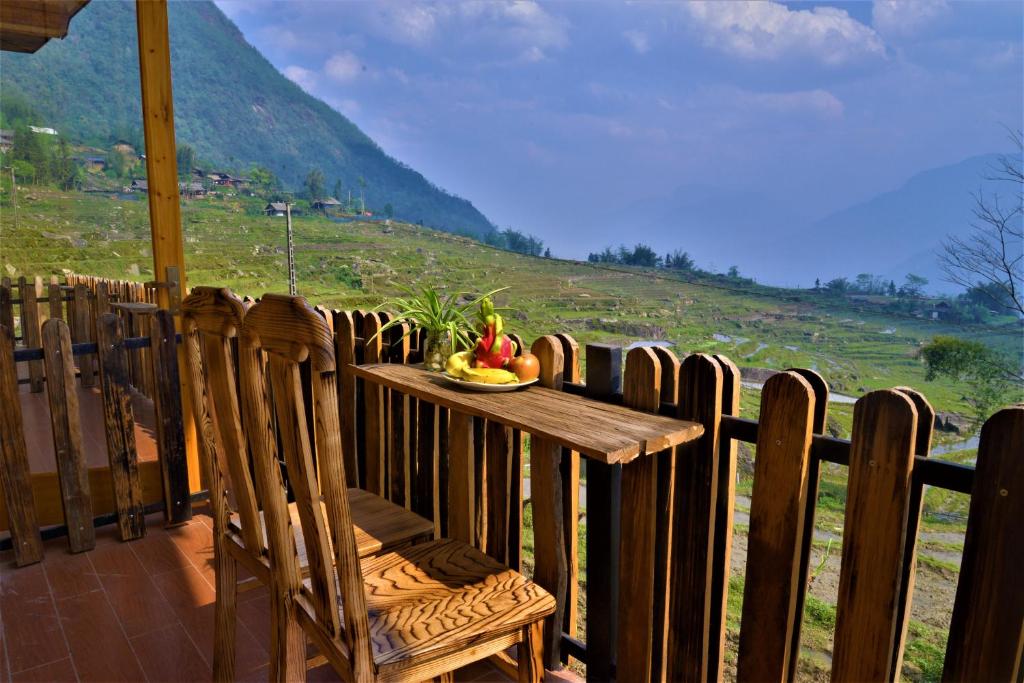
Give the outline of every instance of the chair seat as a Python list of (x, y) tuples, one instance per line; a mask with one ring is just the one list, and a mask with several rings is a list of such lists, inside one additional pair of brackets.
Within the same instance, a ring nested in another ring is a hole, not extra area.
[[(414, 513), (369, 492), (356, 488), (350, 488), (348, 495), (355, 532), (358, 553), (360, 557), (367, 557), (410, 542), (432, 536), (434, 531), (433, 523)], [(294, 529), (297, 551), (303, 568), (307, 565), (305, 544), (303, 539), (297, 507), (293, 502), (288, 507)], [(241, 534), (241, 522), (236, 512), (229, 519), (229, 529), (237, 534)], [(264, 516), (261, 510), (260, 520), (266, 544)]]
[(390, 668), (405, 668), (511, 634), (553, 613), (556, 605), (554, 598), (538, 585), (465, 543), (445, 539), (406, 547), (371, 558), (365, 558), (361, 563), (365, 586), (374, 659), (383, 677)]

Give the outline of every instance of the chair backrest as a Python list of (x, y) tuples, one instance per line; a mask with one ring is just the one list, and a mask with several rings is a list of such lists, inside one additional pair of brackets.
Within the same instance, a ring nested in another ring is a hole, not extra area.
[[(272, 566), (278, 586), (290, 594), (290, 599), (312, 612), (319, 628), (347, 645), (356, 679), (373, 670), (366, 603), (346, 485), (337, 402), (337, 372), (332, 335), (326, 322), (303, 298), (268, 294), (246, 313), (239, 340), (239, 361), (245, 422), (257, 475), (260, 480)], [(283, 479), (277, 463), (277, 443), (273, 431), (273, 413), (277, 418), (279, 439), (301, 525), (308, 561), (310, 592), (304, 592)], [(314, 470), (313, 445), (308, 431), (299, 365), (308, 359), (310, 366), (317, 466)], [(339, 623), (338, 592), (343, 605), (344, 625)], [(325, 521), (321, 499), (327, 512)], [(331, 541), (334, 551), (332, 568)]]
[(265, 552), (257, 498), (250, 471), (246, 441), (241, 422), (231, 341), (241, 328), (244, 312), (241, 300), (229, 290), (210, 287), (195, 287), (181, 304), (187, 363), (191, 378), (190, 387), (193, 411), (199, 434), (199, 445), (209, 489), (216, 533), (225, 534), (233, 499), (246, 549), (258, 556)]

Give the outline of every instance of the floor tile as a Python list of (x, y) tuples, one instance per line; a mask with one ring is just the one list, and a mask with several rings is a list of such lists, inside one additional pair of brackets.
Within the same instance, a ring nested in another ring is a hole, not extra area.
[(89, 554), (94, 569), (124, 630), (130, 637), (138, 635), (166, 626), (169, 621), (177, 621), (172, 609), (127, 543), (118, 543), (97, 548)]
[(86, 592), (102, 589), (87, 553), (68, 553), (64, 547), (59, 549), (48, 547), (43, 564), (44, 569), (53, 595), (56, 600), (72, 597)]
[(14, 674), (12, 678), (12, 683), (58, 683), (73, 682), (78, 680), (70, 657), (62, 659)]
[(151, 577), (160, 592), (181, 620), (193, 609), (207, 605), (211, 605), (215, 599), (215, 592), (202, 575), (193, 565), (175, 570), (156, 574)]
[(150, 530), (146, 537), (133, 541), (128, 544), (150, 574), (156, 574), (184, 567), (191, 566), (190, 561), (177, 547), (170, 537), (160, 529), (159, 522), (153, 525), (147, 517), (147, 526)]
[[(50, 592), (42, 565), (37, 564), (17, 569), (4, 569), (0, 576), (0, 610), (4, 615), (4, 637), (10, 671), (14, 673), (66, 658), (69, 654)], [(9, 617), (17, 614), (17, 618)]]
[(61, 600), (58, 604), (61, 621), (76, 668), (82, 681), (141, 681), (143, 673), (132, 649), (121, 628), (120, 623), (105, 595), (101, 590)]
[(181, 624), (175, 623), (166, 627), (131, 639), (132, 647), (142, 665), (147, 680), (151, 682), (176, 681), (210, 681), (212, 674), (212, 669), (195, 645)]

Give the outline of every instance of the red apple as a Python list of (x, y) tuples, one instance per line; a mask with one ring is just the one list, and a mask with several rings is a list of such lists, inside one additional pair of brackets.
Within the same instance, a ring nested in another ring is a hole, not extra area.
[(520, 382), (527, 382), (538, 378), (540, 373), (540, 366), (539, 359), (534, 355), (525, 351), (521, 356), (515, 358), (511, 361), (510, 370), (515, 373)]

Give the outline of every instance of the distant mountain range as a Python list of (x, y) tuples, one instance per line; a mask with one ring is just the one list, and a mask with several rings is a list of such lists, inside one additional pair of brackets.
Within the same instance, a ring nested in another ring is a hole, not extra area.
[[(344, 189), (357, 194), (363, 178), (368, 205), (380, 208), (390, 202), (397, 218), (451, 231), (480, 235), (492, 229), (492, 223), (468, 201), (441, 190), (413, 169), (390, 157), (349, 120), (284, 77), (245, 39), (237, 27), (210, 1), (171, 2), (169, 12), (177, 141), (194, 147), (200, 158), (243, 173), (256, 163), (267, 167), (293, 189), (299, 188), (305, 175), (315, 166), (323, 170), (328, 192), (339, 179)], [(42, 116), (37, 125), (55, 127), (74, 141), (105, 145), (120, 136), (141, 140), (141, 118), (134, 2), (91, 2), (74, 18), (67, 39), (53, 41), (33, 55), (0, 52), (0, 97), (22, 99)]]

